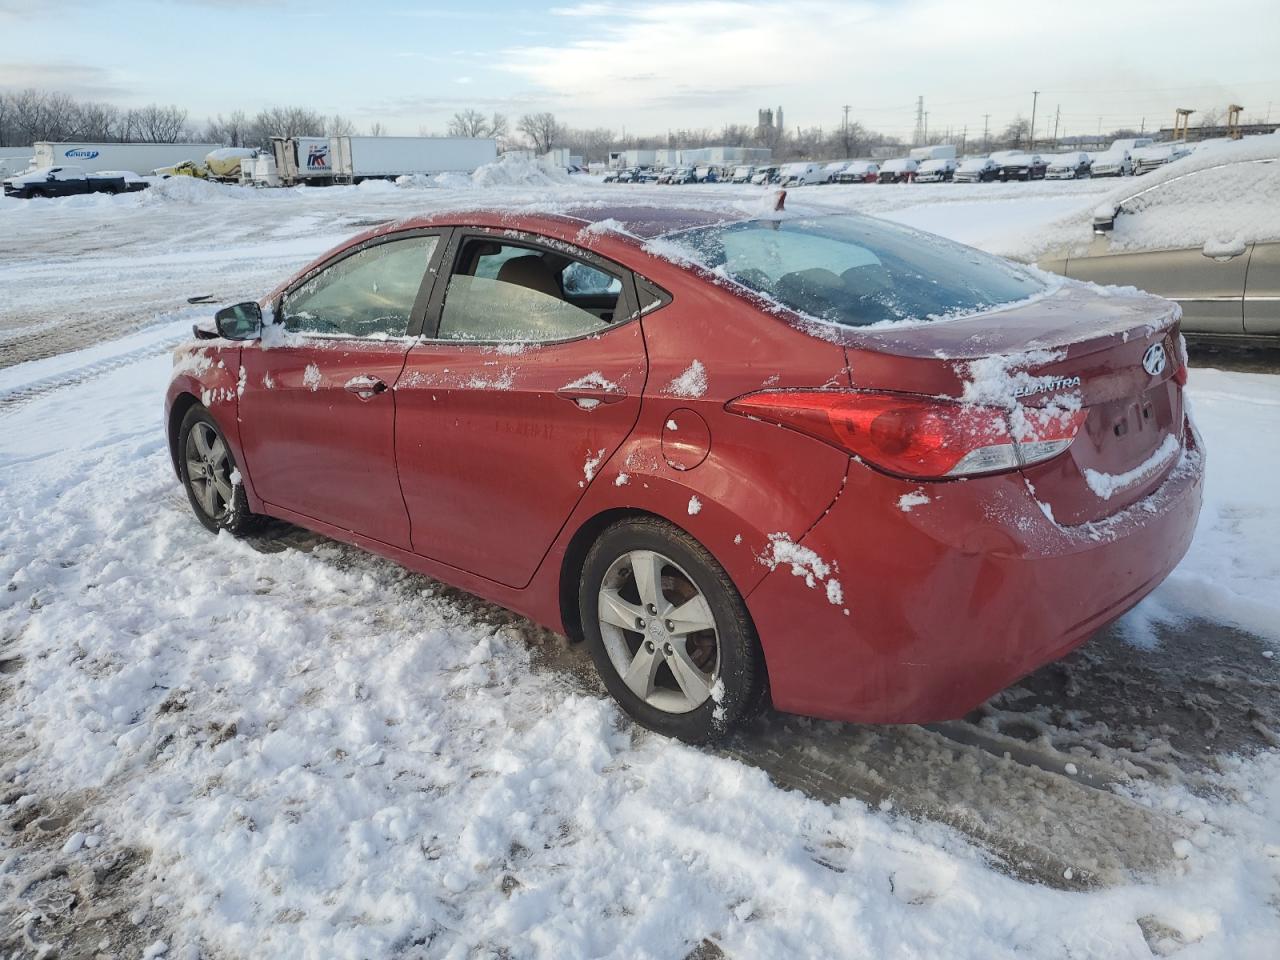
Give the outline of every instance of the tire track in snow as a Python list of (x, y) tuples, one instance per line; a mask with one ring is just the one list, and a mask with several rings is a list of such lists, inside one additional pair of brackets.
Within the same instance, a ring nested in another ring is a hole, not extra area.
[(114, 354), (87, 359), (84, 363), (50, 373), (8, 388), (0, 386), (0, 417), (5, 415), (30, 402), (60, 390), (76, 385), (138, 362), (170, 351), (191, 336), (188, 331), (175, 332), (156, 339), (149, 339), (138, 347)]

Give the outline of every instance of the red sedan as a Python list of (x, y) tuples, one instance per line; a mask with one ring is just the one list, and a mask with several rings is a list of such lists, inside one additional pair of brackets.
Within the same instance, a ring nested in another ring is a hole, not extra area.
[(1177, 306), (1155, 297), (1050, 281), (980, 252), (872, 218), (741, 215), (635, 207), (545, 215), (480, 212), (446, 214), (373, 229), (325, 255), (262, 300), (220, 310), (216, 328), (178, 351), (165, 409), (173, 460), (196, 515), (208, 529), (242, 533), (269, 515), (372, 550), (585, 641), (610, 692), (639, 723), (693, 741), (721, 734), (769, 702), (781, 710), (857, 722), (922, 722), (958, 717), (1028, 672), (1067, 653), (1158, 585), (1187, 550), (1201, 505), (1202, 453), (1182, 399), (1186, 373)]

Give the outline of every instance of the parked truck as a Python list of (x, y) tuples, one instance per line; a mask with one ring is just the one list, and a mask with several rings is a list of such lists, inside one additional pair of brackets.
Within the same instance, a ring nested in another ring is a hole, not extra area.
[[(272, 138), (271, 158), (274, 162), (274, 176), (279, 185), (357, 183), (367, 179), (393, 179), (400, 176), (452, 172), (469, 172), (497, 158), (497, 143), (491, 138), (417, 137), (318, 137)], [(268, 179), (259, 179), (256, 174), (258, 168), (267, 169), (267, 164), (255, 164), (255, 183), (273, 186)]]
[(117, 194), (144, 189), (150, 184), (131, 171), (107, 171), (88, 173), (75, 166), (54, 166), (35, 169), (3, 180), (3, 192), (5, 196), (26, 199), (41, 197), (46, 198), (78, 194), (99, 193)]
[(111, 143), (49, 142), (34, 143), (34, 167), (76, 166), (87, 175), (106, 170), (130, 170), (145, 174), (162, 167), (166, 167), (186, 161), (200, 161), (211, 151), (222, 145), (214, 143)]

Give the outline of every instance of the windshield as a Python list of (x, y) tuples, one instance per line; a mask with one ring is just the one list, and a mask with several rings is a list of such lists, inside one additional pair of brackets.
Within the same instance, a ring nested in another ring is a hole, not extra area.
[(937, 320), (987, 309), (1040, 294), (1046, 287), (1029, 273), (1005, 261), (939, 237), (875, 219), (853, 216), (827, 216), (779, 221), (755, 220), (694, 229), (668, 237), (695, 261), (802, 314), (840, 325), (862, 327), (886, 321)]

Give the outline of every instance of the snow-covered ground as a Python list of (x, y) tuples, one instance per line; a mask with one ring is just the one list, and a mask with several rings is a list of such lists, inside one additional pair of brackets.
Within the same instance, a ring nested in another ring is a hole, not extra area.
[[(53, 942), (68, 956), (220, 958), (613, 957), (1275, 957), (1280, 934), (1280, 511), (1273, 492), (1280, 472), (1280, 377), (1196, 368), (1189, 392), (1209, 453), (1205, 508), (1192, 552), (1165, 585), (1105, 636), (994, 700), (978, 719), (930, 728), (863, 728), (771, 717), (719, 751), (696, 750), (637, 730), (596, 690), (575, 651), (512, 615), (363, 553), (287, 527), (249, 541), (209, 537), (193, 519), (169, 464), (159, 418), (171, 347), (209, 310), (184, 304), (193, 293), (229, 300), (252, 296), (362, 224), (448, 207), (494, 203), (548, 206), (623, 198), (720, 204), (757, 202), (760, 190), (730, 187), (642, 188), (490, 176), (484, 182), (260, 192), (181, 183), (148, 194), (0, 204), (0, 662), (0, 957), (38, 957)], [(877, 213), (1009, 255), (1029, 256), (1083, 228), (1110, 183), (808, 188), (794, 201)]]

